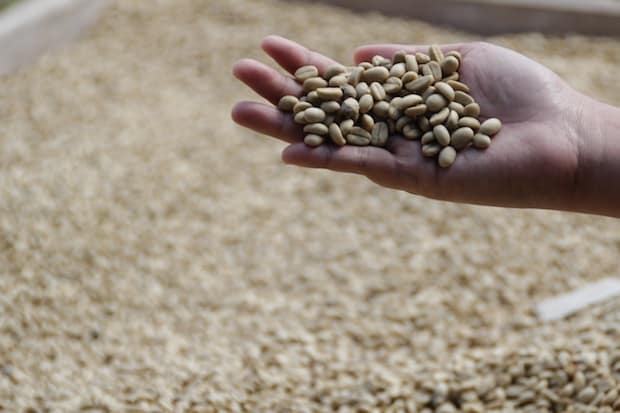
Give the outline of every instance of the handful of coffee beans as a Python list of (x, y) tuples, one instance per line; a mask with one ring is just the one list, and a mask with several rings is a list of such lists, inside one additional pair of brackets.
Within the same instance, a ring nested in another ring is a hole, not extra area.
[(469, 87), (460, 80), (459, 70), (462, 58), (459, 52), (453, 51), (444, 54), (438, 46), (431, 46), (428, 54), (421, 53), (409, 54), (403, 51), (395, 53), (392, 60), (376, 55), (371, 62), (364, 62), (354, 67), (335, 65), (328, 68), (321, 77), (316, 66), (304, 66), (295, 71), (295, 78), (302, 85), (305, 95), (300, 98), (293, 96), (283, 96), (278, 105), (280, 110), (294, 113), (295, 122), (304, 126), (305, 144), (313, 147), (321, 145), (328, 139), (338, 146), (348, 145), (384, 147), (390, 136), (397, 134), (411, 140), (420, 140), (423, 156), (437, 157), (439, 166), (446, 169), (456, 161), (457, 152), (471, 146), (480, 149), (488, 148), (494, 135), (498, 133), (502, 125), (499, 119), (492, 118), (480, 123), (480, 107), (471, 96)]

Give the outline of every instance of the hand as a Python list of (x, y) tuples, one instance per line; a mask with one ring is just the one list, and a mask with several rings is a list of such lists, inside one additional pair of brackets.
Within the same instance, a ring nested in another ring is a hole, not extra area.
[[(272, 106), (248, 102), (237, 103), (231, 116), (238, 124), (291, 143), (282, 153), (284, 162), (301, 166), (361, 174), (383, 186), (442, 200), (501, 206), (570, 209), (575, 196), (580, 143), (575, 124), (580, 118), (583, 105), (578, 95), (552, 72), (541, 65), (513, 51), (485, 43), (445, 45), (444, 51), (457, 50), (462, 54), (461, 78), (471, 89), (471, 94), (480, 105), (482, 118), (497, 117), (505, 125), (487, 150), (468, 148), (460, 152), (455, 163), (448, 169), (439, 169), (435, 160), (423, 157), (419, 142), (406, 140), (399, 136), (390, 137), (387, 148), (323, 145), (314, 149), (304, 145), (302, 127), (294, 123), (290, 114), (283, 113)], [(275, 105), (283, 95), (302, 95), (301, 86), (292, 79), (256, 61), (245, 59), (235, 65), (233, 74)], [(318, 67), (321, 72), (336, 62), (284, 38), (269, 36), (262, 43), (263, 50), (291, 74), (300, 66), (311, 64)], [(390, 57), (399, 50), (427, 52), (429, 46), (374, 45), (358, 48), (355, 53), (355, 62), (368, 61), (375, 55)]]

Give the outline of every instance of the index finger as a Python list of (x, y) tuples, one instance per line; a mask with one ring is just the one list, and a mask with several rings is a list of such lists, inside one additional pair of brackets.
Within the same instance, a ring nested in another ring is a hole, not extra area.
[(262, 43), (263, 50), (277, 62), (281, 66), (290, 73), (294, 74), (297, 69), (303, 66), (310, 65), (316, 66), (321, 74), (330, 66), (337, 64), (337, 62), (319, 53), (312, 51), (297, 43), (282, 37), (273, 35), (265, 38)]

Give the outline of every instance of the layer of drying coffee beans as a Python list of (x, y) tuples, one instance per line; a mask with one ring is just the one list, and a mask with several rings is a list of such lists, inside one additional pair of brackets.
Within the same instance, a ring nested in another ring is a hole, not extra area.
[(390, 136), (397, 134), (411, 140), (420, 140), (422, 153), (427, 157), (436, 157), (440, 167), (447, 168), (455, 162), (458, 152), (470, 146), (480, 149), (488, 148), (494, 135), (498, 133), (502, 125), (500, 120), (493, 118), (480, 122), (480, 107), (471, 96), (469, 87), (460, 80), (461, 55), (457, 50), (444, 54), (438, 46), (431, 46), (428, 54), (421, 53), (409, 54), (403, 51), (396, 53), (391, 60), (377, 55), (370, 62), (363, 62), (354, 67), (335, 65), (328, 68), (321, 77), (316, 66), (304, 66), (295, 71), (295, 79), (303, 85), (304, 97), (284, 96), (277, 105), (281, 110), (294, 113), (295, 122), (304, 126), (304, 142), (309, 146), (318, 146), (329, 140), (337, 146), (350, 145), (384, 147)]

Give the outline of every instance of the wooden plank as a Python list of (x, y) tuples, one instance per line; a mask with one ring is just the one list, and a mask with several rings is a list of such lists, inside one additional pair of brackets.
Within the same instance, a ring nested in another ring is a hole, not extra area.
[(371, 0), (319, 0), (325, 3), (348, 8), (358, 11), (376, 11), (389, 15), (412, 18), (484, 35), (525, 32), (557, 33), (579, 33), (593, 35), (620, 36), (620, 0), (591, 0), (587, 1), (575, 0), (385, 0), (381, 1)]
[(34, 61), (39, 55), (52, 48), (57, 47), (71, 40), (93, 21), (108, 0), (22, 0), (17, 4), (10, 7), (0, 13), (0, 75), (9, 73), (23, 65)]

